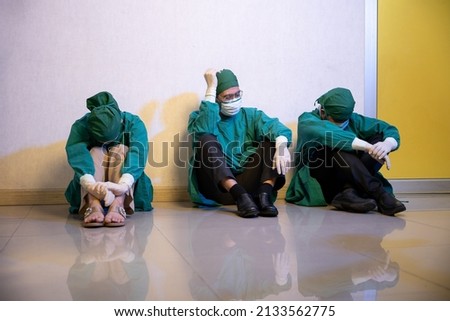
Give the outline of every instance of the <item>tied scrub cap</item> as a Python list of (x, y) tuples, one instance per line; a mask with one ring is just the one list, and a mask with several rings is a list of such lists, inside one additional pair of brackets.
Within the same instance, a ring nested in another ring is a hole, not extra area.
[(222, 70), (216, 73), (218, 84), (216, 90), (217, 94), (219, 94), (228, 89), (234, 87), (238, 87), (239, 85), (237, 78), (231, 70), (225, 69)]
[(87, 108), (91, 111), (88, 117), (88, 124), (90, 135), (98, 142), (103, 143), (113, 141), (119, 136), (121, 127), (121, 112), (115, 100), (111, 94), (107, 92), (101, 92), (87, 99)]
[(332, 117), (336, 122), (343, 122), (349, 119), (354, 110), (355, 102), (353, 97), (351, 91), (345, 88), (334, 88), (321, 96), (317, 100), (319, 104), (323, 107), (326, 112), (328, 116)]

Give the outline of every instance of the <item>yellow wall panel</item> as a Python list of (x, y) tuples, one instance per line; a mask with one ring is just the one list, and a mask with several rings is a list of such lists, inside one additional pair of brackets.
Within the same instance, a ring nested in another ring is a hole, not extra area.
[(378, 0), (378, 104), (377, 117), (393, 124), (399, 128), (401, 136), (401, 149), (391, 155), (392, 170), (382, 172), (389, 178), (403, 179), (450, 178), (450, 0)]

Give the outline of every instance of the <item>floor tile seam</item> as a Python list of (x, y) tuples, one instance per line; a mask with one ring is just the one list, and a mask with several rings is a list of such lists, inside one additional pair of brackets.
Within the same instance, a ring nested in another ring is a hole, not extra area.
[(419, 209), (421, 208), (413, 209), (408, 209), (407, 207), (406, 211), (395, 217), (405, 217), (408, 213), (412, 213), (431, 212), (448, 212), (450, 211), (450, 207), (446, 208), (442, 207), (438, 208), (425, 208)]
[(29, 206), (29, 207), (26, 213), (23, 217), (0, 217), (0, 220), (25, 220), (29, 215), (33, 207), (35, 207), (34, 204), (33, 206)]
[(4, 245), (0, 250), (0, 255), (4, 252), (12, 238), (12, 236), (8, 236), (10, 237), (6, 237), (8, 238)]
[[(437, 225), (433, 225), (429, 223), (421, 221), (417, 221), (416, 219), (410, 218), (412, 219), (404, 218), (406, 222), (413, 223), (414, 223), (421, 226), (425, 226), (433, 228), (440, 229), (438, 230), (450, 231), (450, 228), (444, 227)], [(449, 221), (450, 219), (450, 214), (449, 216)]]
[(34, 208), (39, 207), (40, 206), (33, 205), (31, 206), (30, 206), (28, 210), (26, 215), (25, 215), (24, 219), (27, 219)]
[[(450, 290), (450, 287), (447, 287), (443, 285), (430, 280), (426, 279), (423, 277), (411, 272), (404, 268), (402, 268), (402, 265), (399, 265), (399, 271), (400, 271), (414, 277), (423, 281), (434, 285), (440, 288), (447, 289), (445, 290)], [(360, 252), (358, 252), (359, 254), (364, 256), (375, 261), (382, 263), (381, 260), (375, 258), (367, 255), (367, 254)]]
[(440, 283), (427, 279), (422, 276), (416, 274), (405, 269), (400, 265), (399, 269), (400, 271), (416, 278), (423, 281), (424, 282), (431, 284), (439, 288), (444, 289), (448, 291), (450, 291), (450, 287), (444, 285)]
[(218, 301), (223, 300), (220, 296), (219, 293), (216, 292), (204, 278), (201, 273), (194, 268), (196, 267), (191, 266), (192, 269), (198, 277), (207, 287), (216, 297), (217, 302)]
[(3, 224), (14, 223), (19, 221), (23, 221), (25, 219), (23, 218), (18, 218), (9, 217), (5, 218), (0, 218), (0, 225)]
[(4, 251), (12, 239), (13, 237), (17, 237), (16, 234), (19, 229), (28, 216), (33, 206), (30, 206), (30, 207), (27, 213), (24, 218), (22, 218), (18, 219), (19, 222), (14, 230), (9, 237), (9, 238), (6, 242), (4, 246), (0, 249), (0, 253)]
[(204, 283), (217, 297), (220, 301), (220, 297), (213, 288), (210, 287), (209, 283), (208, 283), (191, 263), (188, 259), (188, 258), (184, 256), (170, 240), (162, 231), (157, 225), (158, 224), (154, 223), (152, 228), (156, 228), (160, 234), (168, 243), (182, 259), (190, 268), (191, 270), (195, 272)]
[(153, 224), (153, 228), (157, 230), (160, 234), (168, 243), (183, 260), (191, 267), (193, 267), (192, 266), (189, 261), (178, 249), (173, 242), (170, 241), (170, 240), (160, 227), (159, 227), (157, 223), (154, 222)]

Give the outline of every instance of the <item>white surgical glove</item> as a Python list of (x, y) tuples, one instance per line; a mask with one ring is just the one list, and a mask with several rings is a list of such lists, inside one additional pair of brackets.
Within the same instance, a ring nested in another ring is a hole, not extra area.
[(204, 75), (207, 85), (207, 89), (205, 95), (205, 101), (213, 102), (213, 104), (216, 100), (216, 90), (218, 82), (216, 74), (217, 72), (216, 70), (211, 68), (206, 71)]
[(384, 160), (387, 170), (390, 170), (391, 166), (391, 162), (389, 156), (390, 155), (386, 155), (382, 160)]
[(384, 141), (373, 144), (372, 148), (369, 149), (369, 153), (373, 158), (378, 159), (384, 159), (386, 155), (396, 148), (397, 148), (398, 144), (396, 140), (391, 137), (387, 137)]
[(374, 155), (370, 154), (370, 150), (372, 150), (373, 149), (375, 145), (373, 145), (367, 142), (356, 137), (353, 141), (352, 144), (352, 148), (355, 150), (359, 150), (367, 152), (376, 160), (382, 164), (385, 164), (387, 169), (389, 170), (391, 168), (391, 164), (389, 156), (387, 154), (383, 157), (382, 158), (374, 157)]
[(287, 146), (288, 141), (286, 137), (284, 136), (278, 136), (276, 139), (275, 144), (276, 150), (275, 148), (275, 153), (273, 161), (272, 169), (277, 169), (278, 174), (280, 174), (285, 175), (289, 169), (290, 164), (291, 160), (291, 156)]
[(109, 206), (114, 201), (115, 197), (113, 193), (109, 191), (105, 182), (96, 182), (94, 177), (90, 174), (86, 174), (80, 177), (80, 184), (87, 192), (95, 197), (100, 200), (104, 200), (105, 206)]
[(355, 138), (352, 142), (352, 149), (357, 150), (368, 152), (372, 147), (373, 146), (369, 143), (356, 137)]
[(121, 177), (118, 183), (108, 182), (106, 184), (108, 190), (112, 192), (115, 196), (119, 196), (124, 194), (128, 192), (132, 187), (134, 183), (134, 178), (131, 174), (125, 173), (121, 176)]
[(290, 266), (289, 259), (289, 255), (286, 253), (278, 253), (273, 255), (272, 256), (273, 260), (273, 264), (275, 272), (275, 279), (277, 284), (281, 286), (286, 284), (288, 281), (288, 277)]

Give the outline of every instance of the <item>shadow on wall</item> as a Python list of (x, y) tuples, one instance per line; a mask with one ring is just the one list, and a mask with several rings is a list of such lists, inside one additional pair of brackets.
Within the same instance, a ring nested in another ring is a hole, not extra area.
[(0, 180), (0, 189), (40, 189), (65, 188), (74, 174), (67, 162), (65, 152), (65, 140), (42, 147), (30, 148), (22, 150), (7, 156), (0, 159), (0, 170), (2, 174), (2, 180)]
[[(187, 186), (187, 164), (191, 151), (191, 144), (187, 134), (187, 126), (189, 114), (198, 108), (199, 102), (198, 95), (191, 93), (186, 93), (171, 98), (162, 104), (155, 101), (150, 102), (143, 107), (138, 114), (146, 125), (148, 133), (150, 148), (149, 156), (145, 171), (150, 177), (154, 185), (167, 186)], [(25, 149), (4, 157), (0, 159), (0, 170), (3, 175), (0, 181), (0, 189), (8, 189), (17, 190), (24, 189), (36, 190), (65, 188), (73, 176), (73, 171), (67, 163), (65, 148), (66, 141), (61, 141), (45, 146)]]
[(200, 102), (196, 93), (185, 93), (174, 97), (159, 105), (155, 102), (151, 102), (144, 107), (140, 112), (140, 116), (146, 124), (149, 138), (149, 154), (146, 172), (150, 177), (154, 185), (165, 186), (186, 186), (188, 177), (187, 168), (189, 159), (191, 155), (191, 142), (187, 132), (187, 126), (190, 113), (198, 108)]
[[(192, 153), (191, 140), (187, 132), (187, 125), (190, 113), (199, 107), (199, 99), (196, 93), (184, 93), (169, 99), (161, 104), (156, 101), (149, 102), (142, 108), (138, 114), (146, 125), (150, 144), (148, 160), (145, 171), (149, 176), (155, 186), (162, 186), (177, 187), (186, 186), (188, 177), (187, 165)], [(28, 189), (33, 190), (65, 188), (73, 176), (73, 172), (67, 162), (65, 151), (65, 140), (41, 147), (28, 148), (9, 155), (0, 159), (0, 171), (4, 174), (0, 183), (0, 189)], [(293, 143), (290, 149), (293, 161), (295, 148), (297, 127), (297, 123), (288, 123), (285, 125), (292, 130), (293, 138)], [(287, 174), (288, 181), (291, 173)]]

